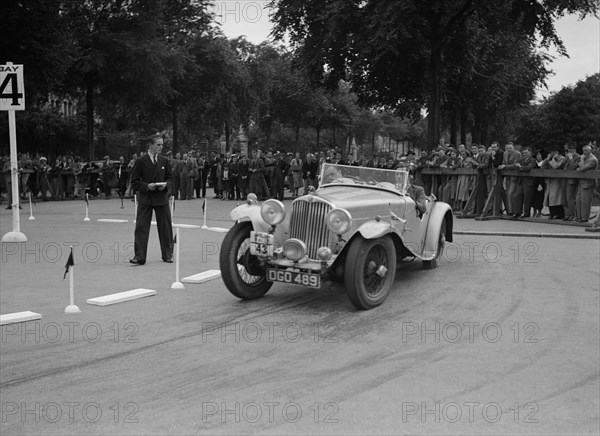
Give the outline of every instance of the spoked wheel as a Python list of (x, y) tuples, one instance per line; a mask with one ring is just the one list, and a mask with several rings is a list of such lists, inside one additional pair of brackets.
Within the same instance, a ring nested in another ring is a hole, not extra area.
[(394, 282), (396, 269), (396, 251), (390, 236), (386, 236), (372, 240), (366, 240), (360, 235), (353, 241), (346, 257), (344, 279), (350, 301), (359, 309), (370, 309), (383, 303), (391, 291)]
[(220, 253), (220, 268), (222, 272), (222, 277), (225, 284), (230, 292), (237, 297), (245, 300), (249, 300), (259, 298), (266, 294), (272, 285), (272, 282), (267, 281), (264, 268), (263, 269), (258, 258), (250, 253), (250, 233), (252, 229), (251, 223), (247, 222), (241, 222), (234, 225), (225, 236)]
[(423, 268), (430, 269), (435, 269), (438, 265), (439, 259), (443, 252), (446, 240), (446, 221), (447, 220), (443, 219), (441, 225), (439, 233), (437, 248), (436, 253), (434, 259), (427, 261), (423, 261)]

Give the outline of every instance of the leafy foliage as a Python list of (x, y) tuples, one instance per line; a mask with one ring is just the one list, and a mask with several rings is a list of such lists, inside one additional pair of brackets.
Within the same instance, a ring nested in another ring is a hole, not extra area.
[(541, 149), (551, 146), (561, 146), (566, 143), (574, 143), (580, 150), (583, 145), (600, 138), (600, 86), (600, 72), (579, 82), (573, 87), (566, 87), (545, 100), (541, 104), (533, 106), (523, 114), (518, 132), (518, 139), (521, 143)]

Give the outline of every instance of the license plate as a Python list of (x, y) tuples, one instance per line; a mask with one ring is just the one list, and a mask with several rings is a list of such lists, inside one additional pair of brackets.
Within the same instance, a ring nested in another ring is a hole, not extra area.
[(251, 254), (256, 256), (263, 257), (273, 257), (273, 244), (274, 236), (267, 233), (260, 232), (256, 232), (252, 231), (250, 241), (250, 250)]
[(321, 284), (321, 276), (318, 274), (290, 271), (279, 269), (268, 268), (266, 271), (267, 273), (267, 280), (273, 282), (278, 282), (287, 283), (316, 288), (320, 288)]

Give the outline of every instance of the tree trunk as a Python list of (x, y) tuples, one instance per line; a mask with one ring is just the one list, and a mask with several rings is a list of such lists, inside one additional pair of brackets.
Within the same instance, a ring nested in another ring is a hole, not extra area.
[(430, 64), (431, 82), (431, 93), (428, 111), (428, 149), (435, 149), (439, 142), (440, 135), (439, 131), (440, 119), (441, 97), (441, 48), (437, 42), (432, 41), (431, 48)]
[(179, 137), (178, 130), (178, 112), (176, 107), (172, 107), (172, 121), (173, 137), (172, 156), (174, 157), (175, 155), (178, 151), (178, 135)]
[(466, 145), (467, 141), (467, 113), (466, 109), (463, 104), (462, 106), (461, 104), (460, 111), (460, 129), (461, 133), (460, 135), (461, 139), (460, 143)]
[(336, 135), (336, 126), (334, 125), (333, 124), (332, 129), (333, 143), (334, 147), (337, 146)]
[(322, 125), (318, 124), (316, 126), (316, 147), (317, 151), (319, 149), (320, 141), (320, 136), (321, 126)]
[(372, 134), (372, 154), (374, 157), (375, 151), (375, 131), (373, 131)]
[(456, 110), (453, 108), (450, 112), (450, 139), (451, 145), (455, 147), (458, 145), (457, 142), (458, 138), (457, 125), (457, 117)]
[(93, 78), (89, 72), (86, 76), (86, 119), (87, 129), (88, 151), (88, 157), (89, 161), (94, 160), (94, 100), (93, 95), (95, 86)]
[(474, 115), (474, 119), (472, 129), (472, 144), (477, 143), (480, 141), (481, 129), (481, 125), (479, 116), (478, 116), (476, 112)]
[(225, 128), (225, 135), (226, 147), (226, 151), (232, 152), (232, 147), (230, 147), (230, 136), (229, 125), (228, 121), (225, 121), (224, 130)]

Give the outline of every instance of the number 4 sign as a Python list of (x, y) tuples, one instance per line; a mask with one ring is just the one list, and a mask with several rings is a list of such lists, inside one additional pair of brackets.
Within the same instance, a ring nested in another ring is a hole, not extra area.
[(13, 65), (10, 61), (4, 65), (0, 65), (0, 111), (8, 111), (10, 154), (11, 182), (12, 203), (11, 206), (13, 214), (13, 231), (3, 235), (1, 242), (27, 242), (27, 237), (20, 230), (19, 201), (19, 187), (17, 153), (16, 126), (15, 110), (25, 110), (23, 74), (23, 65)]
[(0, 111), (21, 110), (25, 110), (25, 96), (23, 76), (23, 65), (14, 65), (9, 63), (5, 65), (0, 65)]

